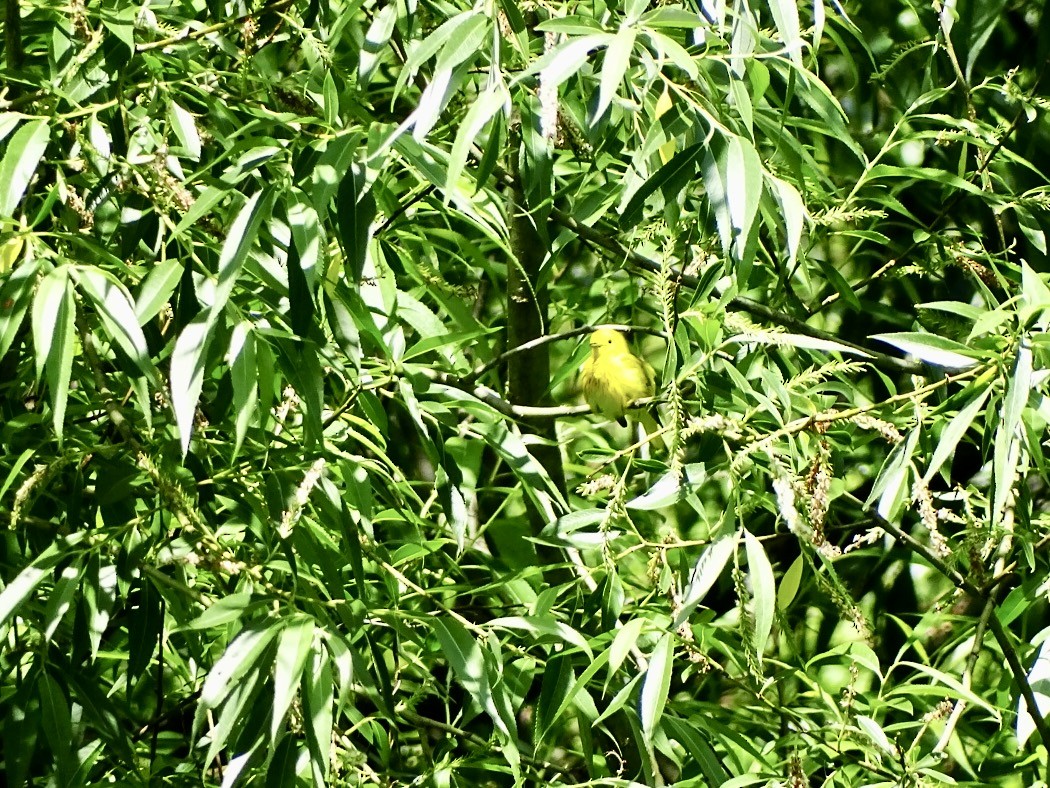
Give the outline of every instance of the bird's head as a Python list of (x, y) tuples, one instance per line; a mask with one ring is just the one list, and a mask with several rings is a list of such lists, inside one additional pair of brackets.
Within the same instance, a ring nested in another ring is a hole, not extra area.
[(628, 350), (628, 345), (625, 336), (619, 331), (615, 329), (606, 327), (600, 327), (590, 334), (589, 344), (593, 353), (598, 354), (608, 352), (616, 353)]

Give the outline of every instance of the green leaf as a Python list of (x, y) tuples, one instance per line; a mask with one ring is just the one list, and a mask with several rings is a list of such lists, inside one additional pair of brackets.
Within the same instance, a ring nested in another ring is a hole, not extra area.
[(253, 669), (263, 670), (269, 662), (264, 659), (267, 649), (280, 632), (280, 627), (269, 621), (248, 626), (237, 635), (207, 675), (200, 696), (200, 707), (205, 710), (217, 708), (230, 694), (242, 679)]
[(602, 117), (614, 98), (626, 73), (634, 47), (636, 36), (635, 28), (626, 26), (618, 31), (610, 42), (605, 52), (599, 85), (598, 101), (593, 112), (591, 124), (592, 126)]
[(49, 120), (42, 118), (29, 120), (20, 127), (7, 144), (7, 149), (0, 163), (0, 219), (12, 217), (25, 192), (48, 145), (50, 137)]
[(571, 658), (563, 654), (555, 654), (548, 660), (542, 676), (542, 683), (539, 700), (536, 705), (535, 731), (539, 742), (547, 742), (559, 717), (570, 700), (569, 689), (575, 678)]
[(775, 23), (784, 45), (784, 49), (790, 58), (793, 64), (801, 69), (802, 65), (801, 53), (803, 44), (801, 35), (797, 2), (793, 0), (770, 0), (769, 7)]
[(609, 676), (607, 682), (612, 680), (613, 676), (619, 669), (627, 655), (637, 646), (637, 641), (646, 622), (645, 618), (634, 618), (622, 626), (616, 634), (608, 651), (609, 655)]
[(881, 726), (873, 719), (869, 717), (861, 715), (857, 715), (856, 719), (860, 728), (876, 745), (880, 749), (892, 758), (896, 759), (898, 756), (897, 748), (891, 743), (887, 735)]
[(86, 267), (71, 267), (70, 271), (80, 290), (92, 302), (109, 334), (145, 377), (152, 377), (154, 370), (149, 354), (145, 337), (140, 326), (130, 294), (116, 278), (99, 268)]
[(274, 691), (273, 714), (270, 732), (271, 738), (276, 740), (277, 734), (298, 688), (308, 659), (312, 652), (315, 628), (313, 619), (305, 616), (299, 616), (282, 627), (278, 640), (274, 665)]
[(255, 599), (250, 592), (242, 592), (223, 596), (210, 605), (199, 615), (179, 629), (194, 630), (208, 630), (220, 627), (243, 618), (247, 612), (264, 605), (263, 600)]
[(217, 285), (210, 310), (211, 314), (216, 316), (221, 312), (230, 296), (237, 278), (254, 244), (263, 220), (269, 215), (273, 194), (265, 189), (252, 195), (238, 213), (228, 232), (219, 256)]
[(140, 577), (136, 582), (136, 593), (131, 597), (134, 601), (134, 607), (129, 611), (127, 676), (134, 681), (142, 677), (161, 643), (164, 622), (163, 600), (154, 583), (147, 577)]
[(912, 462), (920, 431), (916, 428), (910, 431), (905, 441), (897, 444), (883, 463), (865, 505), (869, 505), (878, 499), (877, 510), (880, 516), (891, 521), (895, 519), (910, 492), (909, 482), (911, 477)]
[(388, 45), (394, 30), (398, 15), (398, 4), (388, 4), (381, 7), (375, 15), (365, 35), (360, 51), (358, 65), (358, 80), (361, 88), (367, 88), (376, 69), (380, 62), (382, 54), (388, 51)]
[(887, 343), (928, 363), (948, 369), (964, 369), (978, 364), (979, 355), (965, 345), (936, 335), (917, 332), (900, 332), (898, 333), (871, 335), (871, 339)]
[(591, 52), (600, 47), (608, 45), (614, 37), (611, 33), (591, 33), (577, 38), (573, 38), (560, 44), (552, 50), (536, 60), (531, 66), (520, 73), (511, 83), (511, 88), (538, 73), (541, 74), (541, 80), (546, 88), (551, 89), (556, 88), (579, 71), (588, 60)]
[(167, 260), (159, 263), (150, 269), (140, 286), (134, 307), (136, 325), (143, 326), (158, 314), (167, 303), (183, 275), (183, 266), (178, 260)]
[(336, 199), (336, 218), (339, 231), (339, 236), (346, 262), (348, 279), (353, 286), (359, 283), (363, 272), (368, 243), (371, 237), (371, 224), (376, 215), (376, 203), (375, 198), (365, 182), (364, 174), (356, 165), (348, 169), (340, 182)]
[(696, 29), (706, 26), (705, 20), (697, 14), (679, 7), (671, 6), (661, 6), (647, 12), (639, 19), (639, 26), (658, 28)]
[(805, 566), (805, 555), (799, 555), (784, 574), (777, 590), (777, 607), (784, 612), (796, 598)]
[(250, 323), (243, 322), (234, 327), (226, 362), (230, 365), (235, 415), (235, 438), (233, 451), (234, 457), (238, 454), (245, 438), (249, 425), (255, 421), (259, 397), (258, 385), (259, 373), (256, 357), (256, 339)]
[(34, 300), (32, 319), (34, 344), (36, 351), (36, 366), (38, 378), (46, 370), (53, 411), (53, 423), (56, 434), (61, 444), (72, 366), (76, 329), (75, 325), (76, 309), (73, 291), (69, 281), (69, 266), (62, 266), (52, 270), (40, 283)]
[(536, 31), (558, 33), (568, 36), (585, 35), (604, 32), (600, 23), (592, 17), (584, 15), (568, 14), (564, 16), (547, 18), (534, 26)]
[(665, 633), (658, 642), (649, 658), (649, 663), (642, 686), (639, 705), (642, 728), (649, 742), (653, 741), (657, 733), (657, 728), (667, 702), (674, 662), (673, 655), (674, 638), (670, 633)]
[(45, 641), (50, 641), (72, 607), (74, 598), (81, 585), (82, 573), (82, 567), (77, 564), (72, 564), (63, 569), (50, 594), (45, 612), (43, 633)]
[(498, 707), (481, 647), (472, 635), (455, 619), (444, 617), (432, 618), (430, 623), (442, 650), (460, 684), (490, 717), (502, 733), (509, 738), (512, 734), (507, 720), (504, 720)]
[(299, 752), (297, 744), (297, 737), (290, 733), (283, 736), (273, 752), (267, 772), (265, 784), (266, 788), (291, 788), (296, 785), (297, 763)]
[(315, 645), (310, 666), (303, 674), (301, 692), (303, 706), (304, 726), (316, 783), (322, 784), (328, 778), (333, 725), (333, 673), (331, 661), (318, 640)]
[(788, 257), (787, 262), (789, 267), (793, 268), (796, 262), (807, 215), (803, 201), (797, 189), (792, 185), (767, 173), (765, 175), (767, 187), (771, 188), (781, 210), (780, 215), (784, 223)]
[(505, 85), (501, 82), (495, 82), (487, 87), (473, 103), (462, 122), (450, 155), (445, 186), (446, 200), (450, 199), (451, 194), (459, 188), (459, 181), (472, 145), (476, 142), (479, 134), (494, 116), (506, 107), (510, 107), (510, 96)]
[(708, 786), (720, 786), (727, 785), (731, 775), (701, 729), (699, 724), (694, 724), (670, 715), (664, 715), (663, 726), (670, 738), (677, 739), (686, 749), (695, 763), (699, 765)]
[(578, 647), (589, 659), (593, 659), (591, 648), (584, 637), (574, 629), (548, 615), (536, 616), (514, 616), (497, 618), (489, 622), (489, 626), (496, 628), (502, 628), (526, 631), (537, 637), (547, 636)]
[(202, 146), (201, 140), (194, 116), (175, 101), (169, 101), (168, 118), (175, 133), (188, 158), (194, 161), (200, 161)]
[(763, 175), (761, 159), (750, 141), (733, 134), (716, 134), (705, 150), (704, 167), (704, 182), (716, 220), (724, 252), (732, 253), (734, 259), (744, 267), (738, 274), (741, 285), (745, 286), (753, 252), (752, 232), (758, 209)]
[(26, 262), (16, 268), (7, 278), (0, 287), (0, 359), (6, 356), (18, 334), (36, 288), (37, 273), (39, 264), (36, 260)]
[(720, 577), (723, 570), (735, 550), (739, 535), (735, 532), (724, 533), (708, 546), (697, 561), (692, 571), (689, 582), (683, 595), (682, 606), (674, 620), (674, 627), (677, 628), (687, 621), (692, 613)]
[(923, 477), (923, 482), (928, 483), (948, 459), (954, 456), (955, 449), (968, 430), (990, 394), (993, 388), (987, 385), (962, 409), (955, 415), (941, 433), (939, 441)]
[(41, 706), (41, 726), (57, 767), (57, 776), (62, 784), (68, 784), (77, 767), (77, 758), (72, 748), (73, 740), (72, 716), (68, 700), (62, 688), (45, 670), (40, 675), (37, 682), (37, 689)]
[(776, 606), (776, 590), (774, 573), (762, 543), (745, 528), (743, 532), (754, 604), (755, 629), (753, 635), (753, 646), (756, 657), (760, 662), (771, 632)]
[(212, 336), (212, 327), (209, 313), (202, 313), (185, 327), (177, 339), (171, 356), (170, 379), (171, 400), (183, 455), (187, 454), (193, 427), (197, 404), (203, 387), (205, 361)]

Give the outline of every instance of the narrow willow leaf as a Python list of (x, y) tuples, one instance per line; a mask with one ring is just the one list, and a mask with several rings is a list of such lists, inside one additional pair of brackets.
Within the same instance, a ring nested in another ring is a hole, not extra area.
[(896, 445), (885, 461), (873, 486), (865, 505), (869, 505), (878, 499), (877, 510), (879, 515), (885, 519), (893, 521), (910, 492), (909, 482), (913, 455), (918, 442), (919, 428), (917, 427), (910, 431), (906, 440)]
[(71, 268), (71, 272), (81, 291), (93, 305), (99, 314), (109, 334), (144, 376), (151, 377), (154, 372), (145, 337), (138, 321), (131, 296), (121, 283), (108, 273), (94, 267), (80, 266)]
[(725, 162), (725, 177), (726, 195), (734, 236), (734, 247), (737, 260), (746, 261), (749, 241), (759, 205), (763, 171), (761, 159), (750, 140), (734, 135), (729, 138)]
[[(646, 30), (644, 34), (649, 40), (652, 46), (660, 56), (667, 59), (676, 67), (680, 69), (692, 80), (698, 80), (700, 76), (700, 71), (696, 61), (686, 48), (669, 36), (653, 30)], [(673, 10), (666, 7), (658, 10)]]
[(588, 60), (591, 52), (598, 48), (609, 44), (613, 38), (614, 34), (602, 32), (584, 35), (564, 42), (548, 53), (534, 61), (531, 66), (518, 74), (511, 82), (511, 88), (539, 73), (545, 87), (553, 89), (577, 73)]
[(982, 409), (992, 390), (992, 386), (987, 386), (954, 416), (942, 432), (937, 446), (933, 454), (926, 472), (923, 477), (923, 482), (928, 483), (948, 459), (952, 457), (959, 442), (966, 434), (977, 415)]
[(4, 357), (10, 349), (20, 329), (33, 297), (36, 284), (39, 262), (33, 260), (17, 267), (7, 278), (0, 287), (0, 358)]
[(667, 701), (673, 667), (673, 636), (669, 633), (665, 633), (657, 644), (650, 656), (649, 664), (644, 678), (640, 695), (640, 715), (642, 727), (648, 741), (652, 742), (656, 735), (658, 725)]
[(599, 85), (598, 101), (595, 107), (591, 121), (592, 127), (602, 117), (616, 95), (622, 81), (630, 64), (630, 60), (636, 37), (636, 32), (633, 27), (625, 26), (617, 32), (607, 48), (604, 57)]
[(255, 193), (242, 207), (230, 228), (219, 256), (218, 267), (218, 281), (211, 310), (213, 314), (218, 314), (224, 307), (232, 291), (238, 275), (255, 241), (264, 218), (268, 215), (273, 194), (266, 189)]
[(219, 598), (194, 619), (180, 628), (188, 630), (207, 630), (217, 628), (241, 619), (246, 612), (265, 603), (261, 600), (253, 602), (254, 596), (248, 592), (232, 594)]
[(510, 737), (510, 730), (497, 705), (481, 647), (464, 626), (454, 619), (442, 617), (431, 619), (431, 625), (442, 650), (460, 684), (489, 716), (504, 735)]
[(18, 611), (20, 607), (46, 578), (50, 576), (51, 570), (68, 556), (70, 549), (82, 541), (87, 532), (80, 531), (62, 540), (56, 541), (44, 550), (31, 564), (20, 571), (0, 592), (0, 626), (6, 625)]
[(780, 215), (784, 222), (789, 267), (793, 268), (796, 262), (806, 218), (806, 211), (802, 198), (794, 186), (767, 173), (766, 182), (771, 188), (781, 210)]
[(37, 450), (36, 448), (26, 448), (12, 464), (2, 485), (0, 485), (0, 501), (4, 496), (13, 484), (18, 478), (21, 471), (27, 461), (34, 455)]
[(777, 590), (777, 607), (782, 611), (786, 610), (795, 598), (800, 587), (805, 565), (804, 555), (799, 555), (784, 574)]
[(948, 369), (965, 369), (977, 364), (978, 360), (966, 345), (936, 335), (917, 332), (901, 332), (897, 333), (872, 335), (871, 339), (887, 343), (928, 363)]
[(250, 323), (243, 322), (234, 327), (227, 357), (227, 362), (230, 368), (235, 416), (235, 439), (233, 453), (235, 457), (239, 452), (248, 428), (256, 419), (259, 396), (259, 373), (256, 357), (256, 339)]
[(144, 325), (158, 314), (167, 303), (183, 275), (183, 266), (178, 260), (168, 260), (159, 263), (151, 269), (141, 283), (134, 306), (135, 318), (138, 325)]
[(56, 681), (46, 671), (41, 673), (37, 683), (37, 690), (41, 708), (41, 726), (49, 746), (57, 768), (57, 776), (61, 784), (69, 784), (77, 766), (76, 756), (72, 749), (73, 736), (71, 708), (65, 693)]
[(816, 350), (836, 352), (866, 358), (872, 358), (872, 355), (859, 348), (853, 347), (836, 341), (788, 332), (781, 332), (771, 333), (765, 332), (751, 333), (746, 331), (734, 336), (741, 342), (756, 343)]
[(49, 596), (44, 618), (44, 641), (50, 641), (55, 632), (70, 610), (75, 596), (80, 587), (83, 569), (79, 564), (73, 564), (64, 568), (60, 574)]
[(19, 128), (11, 138), (3, 158), (0, 162), (0, 219), (12, 217), (27, 188), (46, 149), (50, 138), (49, 121), (41, 118), (29, 120)]
[(308, 292), (312, 293), (320, 277), (324, 274), (322, 253), (326, 235), (317, 212), (301, 189), (295, 189), (285, 197), (288, 223), (291, 230), (294, 247), (299, 256), (299, 266), (306, 279)]
[(706, 23), (702, 17), (692, 11), (688, 11), (680, 7), (668, 6), (661, 6), (647, 12), (639, 20), (640, 26), (652, 28), (666, 28), (695, 29), (704, 27)]
[(76, 308), (67, 265), (52, 270), (40, 283), (34, 300), (32, 319), (37, 372), (38, 378), (45, 370), (52, 403), (54, 429), (61, 444), (75, 342), (75, 326)]
[(314, 620), (305, 616), (300, 616), (293, 620), (282, 628), (278, 639), (274, 665), (274, 695), (272, 720), (270, 732), (271, 739), (275, 739), (289, 709), (300, 684), (307, 661), (311, 654), (314, 640)]
[(801, 68), (802, 40), (799, 19), (797, 0), (770, 0), (769, 7), (778, 31), (784, 43), (784, 47), (793, 64)]
[(695, 724), (669, 715), (664, 717), (664, 728), (670, 738), (677, 739), (687, 750), (695, 762), (699, 765), (708, 785), (713, 786), (721, 786), (727, 784), (731, 776), (727, 770), (722, 760), (708, 741), (707, 737), (700, 727), (701, 723)]
[(487, 87), (470, 107), (460, 127), (450, 155), (445, 186), (446, 200), (450, 199), (452, 194), (458, 187), (459, 181), (472, 145), (477, 141), (477, 137), (493, 117), (509, 104), (509, 94), (503, 82), (495, 82)]
[(526, 631), (536, 637), (547, 636), (578, 647), (589, 659), (593, 659), (593, 654), (587, 640), (577, 631), (565, 623), (555, 620), (551, 615), (537, 615), (535, 616), (517, 616), (497, 618), (489, 622), (489, 626), (496, 628), (503, 628)]
[(874, 719), (859, 714), (856, 718), (859, 726), (878, 747), (891, 757), (897, 758), (897, 749), (890, 741), (887, 735), (883, 729)]
[[(958, 679), (942, 671), (925, 664), (902, 659), (896, 664), (902, 667), (912, 669), (929, 677), (933, 680), (928, 688), (931, 696), (937, 694), (944, 696), (964, 699), (969, 703), (985, 710), (996, 723), (1001, 723), (1005, 711), (992, 704), (989, 699), (967, 687)], [(919, 688), (919, 684), (912, 684), (909, 688), (902, 687), (887, 693), (886, 698), (894, 697), (898, 694), (905, 695)]]
[(393, 3), (382, 6), (376, 14), (366, 34), (360, 52), (358, 66), (358, 78), (360, 86), (364, 89), (368, 86), (383, 53), (388, 52), (388, 45), (396, 24), (398, 13), (398, 5)]
[(336, 217), (340, 240), (343, 249), (349, 283), (355, 286), (361, 280), (366, 258), (368, 243), (371, 237), (371, 224), (375, 217), (377, 208), (375, 198), (366, 182), (363, 169), (357, 165), (352, 165), (346, 172), (339, 184), (336, 200)]
[(173, 130), (188, 158), (194, 161), (200, 161), (202, 146), (201, 138), (193, 115), (175, 101), (170, 101), (168, 115)]
[(267, 648), (281, 630), (271, 622), (265, 622), (243, 630), (237, 635), (214, 665), (205, 680), (200, 697), (200, 704), (205, 709), (216, 709), (227, 697), (240, 680), (252, 669), (265, 667), (263, 657)]
[(720, 576), (729, 559), (734, 553), (738, 538), (737, 532), (733, 532), (719, 537), (706, 549), (697, 561), (691, 574), (689, 583), (684, 592), (682, 606), (673, 624), (677, 628), (686, 622), (693, 611), (703, 599)]
[(265, 784), (266, 788), (287, 788), (296, 784), (297, 763), (300, 749), (297, 744), (297, 737), (290, 733), (282, 737), (273, 752), (267, 771)]
[[(559, 676), (558, 693), (552, 693), (548, 700), (549, 704), (545, 711), (543, 725), (537, 725), (537, 730), (548, 731), (568, 710), (574, 704), (585, 718), (592, 723), (599, 718), (594, 702), (587, 688), (590, 681), (608, 660), (609, 654), (607, 650), (590, 663), (574, 681), (571, 667), (567, 677), (571, 684), (563, 685)], [(545, 672), (543, 686), (545, 690), (547, 686), (547, 672)], [(572, 665), (568, 655), (564, 655), (565, 662)], [(555, 667), (548, 662), (548, 670)]]
[(753, 596), (755, 627), (753, 635), (753, 645), (756, 657), (760, 662), (772, 629), (776, 605), (776, 588), (773, 570), (762, 543), (745, 528), (743, 532), (744, 537), (751, 588)]
[(187, 453), (192, 433), (195, 412), (203, 385), (205, 360), (212, 333), (212, 326), (207, 313), (202, 313), (185, 327), (176, 341), (171, 359), (170, 378), (171, 401), (180, 438), (183, 455)]
[(622, 626), (616, 634), (608, 651), (609, 655), (609, 675), (608, 680), (612, 680), (613, 676), (619, 669), (627, 655), (637, 645), (637, 641), (646, 622), (645, 618), (634, 618)]
[(543, 674), (540, 695), (536, 705), (536, 717), (535, 728), (539, 742), (546, 742), (562, 711), (570, 700), (568, 696), (570, 687), (575, 679), (571, 658), (563, 654), (556, 654), (548, 660)]
[(301, 693), (303, 706), (304, 726), (316, 783), (324, 784), (328, 777), (331, 759), (330, 754), (333, 725), (333, 697), (334, 687), (332, 663), (318, 638), (315, 644), (310, 667), (303, 673)]

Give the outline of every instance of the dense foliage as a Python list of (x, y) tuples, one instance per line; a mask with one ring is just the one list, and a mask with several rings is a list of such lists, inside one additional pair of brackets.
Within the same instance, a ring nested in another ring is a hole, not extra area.
[[(1050, 744), (1047, 635), (1050, 373), (1046, 63), (1050, 45), (1041, 2), (1009, 0), (595, 2), (279, 0), (269, 3), (6, 0), (0, 109), (0, 697), (6, 785), (873, 786), (1045, 784)], [(589, 327), (620, 324), (657, 370), (660, 442), (589, 414), (575, 388)]]

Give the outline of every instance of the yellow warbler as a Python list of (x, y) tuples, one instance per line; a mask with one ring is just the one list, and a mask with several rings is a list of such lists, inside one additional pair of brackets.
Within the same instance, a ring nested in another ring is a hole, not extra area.
[[(589, 341), (591, 353), (582, 366), (580, 374), (580, 384), (585, 400), (592, 409), (610, 419), (624, 423), (624, 416), (630, 404), (638, 399), (653, 396), (655, 392), (655, 375), (652, 366), (631, 351), (623, 334), (614, 328), (599, 327), (591, 335)], [(659, 429), (652, 416), (641, 409), (636, 417), (649, 434)]]

